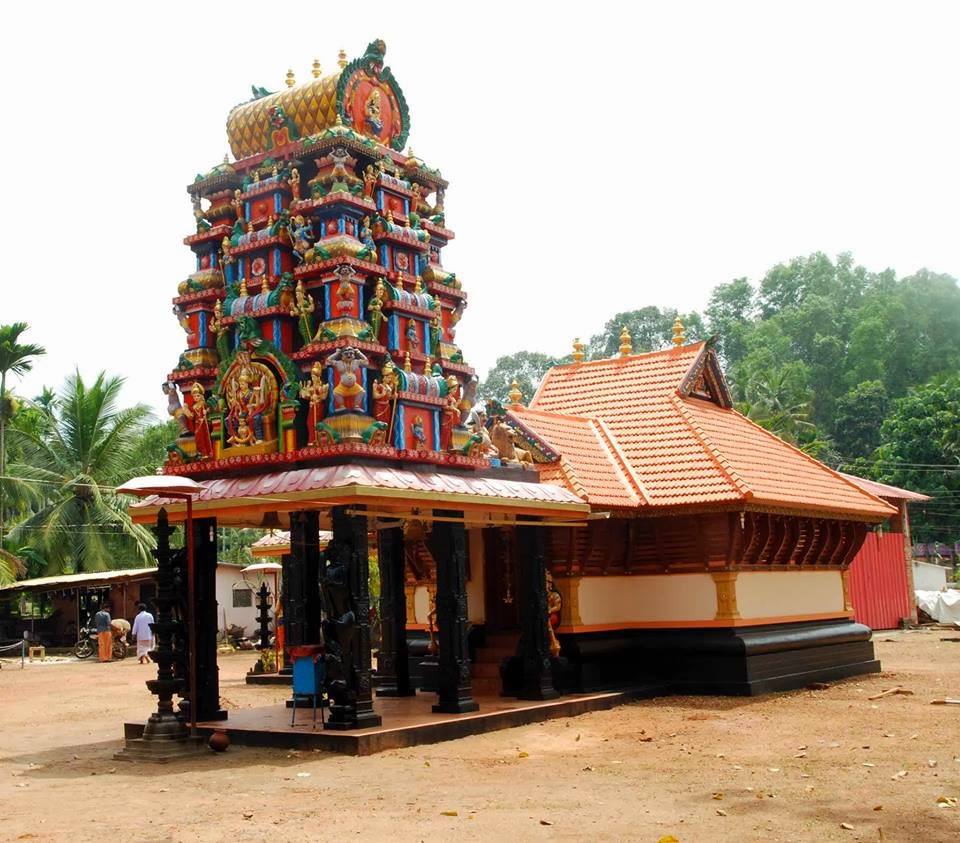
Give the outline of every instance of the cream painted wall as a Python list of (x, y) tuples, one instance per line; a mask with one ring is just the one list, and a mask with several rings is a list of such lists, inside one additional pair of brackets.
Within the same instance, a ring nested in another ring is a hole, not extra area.
[[(254, 594), (251, 607), (233, 607), (233, 589), (235, 584), (238, 588), (248, 588), (241, 573), (242, 567), (219, 563), (217, 567), (216, 580), (217, 620), (218, 629), (222, 629), (232, 624), (244, 627), (248, 636), (253, 636), (257, 634), (259, 626), (256, 620), (258, 612), (256, 606), (256, 595)], [(273, 591), (273, 579), (272, 574), (267, 581), (269, 590)]]
[(647, 622), (713, 620), (716, 613), (716, 594), (714, 582), (708, 573), (635, 576), (582, 577), (579, 588), (579, 612), (583, 625)]
[(736, 582), (737, 602), (740, 615), (743, 619), (797, 615), (820, 614), (830, 612), (843, 613), (844, 607), (841, 571), (760, 571), (756, 572), (740, 572)]

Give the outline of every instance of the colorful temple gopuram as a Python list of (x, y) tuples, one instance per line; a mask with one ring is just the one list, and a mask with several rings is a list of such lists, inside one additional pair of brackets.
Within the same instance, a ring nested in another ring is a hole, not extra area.
[[(455, 338), (468, 299), (458, 276), (443, 265), (443, 248), (453, 237), (444, 208), (446, 180), (406, 146), (411, 122), (403, 92), (384, 62), (385, 44), (374, 40), (361, 56), (325, 76), (316, 61), (309, 81), (298, 85), (291, 71), (279, 93), (258, 88), (226, 118), (233, 161), (227, 159), (190, 183), (196, 228), (185, 240), (196, 261), (172, 302), (187, 342), (164, 386), (170, 412), (180, 426), (163, 473), (200, 482), (194, 501), (196, 717), (207, 725), (221, 719), (216, 664), (216, 604), (209, 586), (216, 525), (287, 529), (289, 536), (271, 543), (282, 562), (282, 617), (286, 655), (312, 645), (322, 648), (330, 706), (328, 730), (375, 728), (383, 721), (374, 697), (423, 697), (423, 710), (456, 715), (484, 709), (484, 699), (544, 700), (614, 687), (748, 694), (876, 670), (869, 630), (852, 622), (845, 573), (868, 528), (891, 514), (889, 506), (734, 412), (721, 369), (710, 343), (686, 344), (679, 324), (673, 348), (633, 355), (625, 333), (620, 357), (586, 362), (578, 343), (571, 364), (551, 370), (527, 408), (518, 392), (478, 404), (476, 379)], [(159, 715), (170, 716), (172, 695), (187, 706), (188, 645), (183, 606), (183, 552), (168, 548), (169, 523), (186, 519), (183, 500), (154, 497), (132, 507), (137, 521), (158, 526), (161, 585)], [(372, 669), (368, 566), (373, 552), (380, 570), (378, 667)], [(321, 552), (320, 530), (333, 533)]]

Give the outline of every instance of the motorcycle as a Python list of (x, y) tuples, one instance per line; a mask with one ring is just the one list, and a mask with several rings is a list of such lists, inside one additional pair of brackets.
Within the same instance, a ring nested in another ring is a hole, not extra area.
[[(95, 628), (84, 626), (80, 631), (80, 637), (73, 649), (73, 654), (79, 659), (85, 659), (99, 652), (98, 636)], [(122, 634), (112, 629), (113, 640), (112, 645), (112, 658), (118, 660), (125, 658), (128, 652), (128, 646)]]

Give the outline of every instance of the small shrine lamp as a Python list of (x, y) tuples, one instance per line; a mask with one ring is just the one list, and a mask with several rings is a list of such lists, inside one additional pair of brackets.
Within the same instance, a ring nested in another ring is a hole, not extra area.
[(279, 648), (280, 644), (278, 632), (276, 626), (276, 608), (279, 602), (279, 579), (282, 568), (281, 563), (271, 562), (257, 562), (247, 566), (241, 570), (241, 575), (245, 583), (247, 583), (256, 594), (272, 573), (273, 579), (273, 593), (267, 600), (267, 605), (274, 607), (274, 642), (275, 664), (279, 670), (280, 660)]
[(190, 689), (190, 737), (196, 737), (197, 688), (196, 667), (196, 612), (194, 543), (193, 526), (193, 497), (205, 490), (204, 486), (188, 478), (165, 475), (151, 475), (132, 478), (116, 489), (116, 493), (142, 497), (156, 495), (162, 497), (181, 499), (186, 501), (186, 519), (185, 524), (187, 559), (188, 599), (188, 622), (190, 661), (189, 681)]

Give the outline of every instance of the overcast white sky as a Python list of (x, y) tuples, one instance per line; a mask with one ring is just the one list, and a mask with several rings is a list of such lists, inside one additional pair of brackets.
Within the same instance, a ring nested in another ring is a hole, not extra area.
[(90, 377), (103, 368), (128, 378), (125, 397), (164, 410), (159, 386), (185, 344), (168, 302), (193, 264), (183, 240), (193, 222), (185, 185), (224, 157), (226, 112), (250, 95), (250, 83), (278, 90), (289, 66), (304, 81), (315, 56), (330, 70), (341, 46), (354, 58), (377, 36), (387, 41), (387, 58), (411, 106), (411, 146), (451, 181), (446, 203), (448, 225), (458, 233), (443, 262), (462, 279), (471, 299), (457, 336), (467, 358), (482, 374), (500, 354), (524, 348), (565, 354), (575, 334), (585, 339), (616, 311), (652, 304), (700, 310), (714, 285), (742, 274), (756, 279), (776, 261), (815, 251), (850, 251), (868, 267), (908, 273), (922, 266), (960, 276), (958, 224), (958, 8), (956, 4), (855, 2), (498, 3), (234, 2), (229, 3), (5, 3), (0, 70), (6, 89), (0, 144), (4, 166), (2, 241), (6, 257), (0, 323), (25, 319), (48, 352), (17, 391), (32, 397), (44, 383), (58, 386), (74, 366)]

